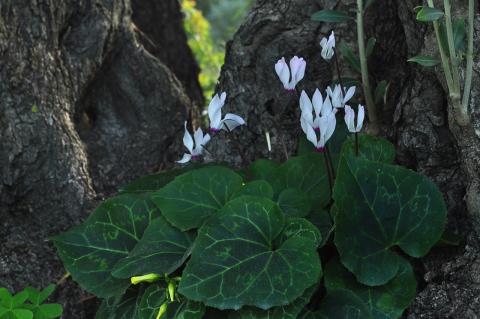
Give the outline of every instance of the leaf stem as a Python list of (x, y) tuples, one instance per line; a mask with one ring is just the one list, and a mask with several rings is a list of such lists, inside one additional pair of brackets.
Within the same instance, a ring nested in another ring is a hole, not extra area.
[(376, 106), (374, 102), (370, 84), (369, 76), (366, 53), (364, 36), (363, 13), (364, 15), (363, 4), (363, 0), (357, 0), (357, 31), (358, 45), (360, 61), (363, 89), (365, 97), (367, 110), (368, 110), (368, 115), (370, 122), (370, 130), (374, 135), (378, 133), (379, 130), (376, 110)]
[(330, 193), (330, 198), (332, 198), (333, 194), (333, 185), (331, 172), (328, 158), (327, 153), (326, 151), (323, 152), (324, 156), (325, 163), (327, 170), (328, 178)]
[(358, 158), (359, 155), (359, 145), (358, 136), (358, 132), (355, 132), (355, 153)]
[(463, 94), (462, 105), (464, 110), (467, 111), (468, 107), (471, 90), (473, 71), (473, 48), (474, 26), (474, 15), (475, 11), (474, 0), (469, 0), (468, 13), (468, 44), (466, 56), (467, 61), (465, 82)]

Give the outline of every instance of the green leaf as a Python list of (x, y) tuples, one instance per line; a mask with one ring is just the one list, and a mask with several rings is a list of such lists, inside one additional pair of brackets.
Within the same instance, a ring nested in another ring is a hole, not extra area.
[(278, 200), (278, 205), (286, 215), (293, 217), (302, 217), (307, 216), (311, 208), (311, 204), (310, 197), (304, 192), (296, 188), (287, 188), (280, 193)]
[(368, 309), (361, 299), (351, 292), (347, 290), (339, 290), (331, 290), (322, 301), (317, 311), (313, 311), (306, 309), (297, 319), (369, 319), (373, 319)]
[[(138, 317), (138, 309), (140, 305), (141, 297), (146, 289), (143, 285), (139, 287), (131, 287), (122, 295), (117, 296), (106, 299), (104, 299), (99, 309), (96, 314), (95, 319), (130, 319), (135, 318), (142, 319)], [(163, 294), (162, 300), (165, 300), (166, 296)]]
[(179, 176), (160, 190), (151, 194), (151, 198), (161, 211), (163, 216), (174, 226), (184, 231), (196, 228), (202, 225), (206, 219), (217, 212), (238, 190), (242, 185), (242, 178), (233, 171), (227, 168), (219, 166), (207, 167), (191, 171)]
[(61, 316), (63, 311), (62, 305), (58, 304), (40, 304), (42, 305), (37, 305), (33, 310), (33, 315), (35, 319), (46, 319), (57, 318)]
[(375, 90), (375, 104), (386, 104), (386, 101), (387, 93), (389, 85), (387, 81), (383, 80), (384, 81), (379, 82)]
[(201, 303), (185, 300), (183, 301), (174, 303), (169, 305), (167, 313), (166, 319), (172, 318), (179, 319), (202, 319), (205, 313), (205, 306)]
[(274, 242), (275, 247), (279, 246), (290, 238), (293, 237), (301, 237), (305, 239), (311, 240), (318, 248), (322, 242), (322, 236), (318, 228), (306, 219), (302, 218), (287, 218), (286, 226), (284, 228), (281, 234)]
[(73, 279), (79, 283), (84, 289), (103, 299), (123, 293), (130, 284), (129, 280), (114, 278), (111, 274), (113, 266), (121, 259), (127, 257), (140, 239), (152, 219), (159, 217), (160, 213), (147, 196), (139, 194), (124, 194), (105, 201), (93, 212), (84, 224), (75, 227), (65, 233), (52, 238), (65, 267), (71, 274)]
[(161, 274), (170, 274), (180, 267), (189, 256), (195, 236), (192, 232), (182, 232), (168, 223), (164, 218), (160, 216), (151, 222), (145, 231), (142, 238), (129, 254), (129, 256), (118, 261), (112, 269), (113, 277), (124, 278), (152, 273)]
[(45, 301), (54, 291), (56, 287), (54, 284), (50, 284), (50, 285), (46, 287), (43, 291), (39, 291), (39, 290), (33, 287), (28, 287), (24, 289), (28, 292), (28, 299), (31, 303), (35, 305), (39, 305)]
[(34, 113), (38, 113), (39, 111), (39, 110), (38, 106), (34, 103), (31, 108), (31, 112)]
[(1, 304), (5, 307), (9, 309), (12, 307), (13, 297), (10, 293), (6, 288), (0, 288), (0, 298)]
[(409, 62), (411, 62), (419, 64), (426, 67), (432, 67), (440, 63), (441, 62), (437, 59), (429, 56), (422, 55), (418, 55), (407, 60)]
[(11, 310), (11, 312), (13, 314), (13, 318), (20, 319), (33, 319), (33, 314), (30, 310), (24, 309), (15, 309)]
[(273, 160), (263, 159), (258, 159), (250, 165), (249, 170), (249, 178), (255, 180), (264, 180), (268, 182), (272, 187), (274, 191), (274, 198), (279, 195), (282, 188), (278, 181), (278, 171), (281, 164)]
[[(238, 309), (246, 305), (266, 309), (276, 306), (286, 305), (302, 295), (307, 288), (318, 282), (321, 274), (321, 264), (316, 250), (317, 246), (311, 239), (311, 233), (296, 233), (289, 237), (283, 233), (289, 222), (275, 203), (267, 199), (245, 196), (231, 201), (215, 216), (210, 219), (200, 230), (189, 262), (183, 273), (179, 288), (179, 292), (190, 300), (201, 301), (207, 305), (221, 309)], [(288, 237), (280, 243), (277, 238)]]
[(354, 19), (347, 14), (343, 12), (334, 10), (322, 10), (317, 12), (316, 12), (312, 15), (311, 19), (315, 21), (326, 22), (337, 23), (342, 22), (346, 22)]
[(325, 272), (325, 285), (328, 291), (332, 291), (340, 289), (348, 290), (352, 292), (363, 301), (368, 308), (374, 319), (396, 319), (400, 317), (405, 309), (409, 307), (415, 296), (416, 292), (416, 281), (412, 268), (408, 262), (402, 258), (400, 264), (399, 271), (394, 278), (385, 285), (376, 287), (371, 287), (363, 285), (357, 282), (354, 276), (342, 266), (338, 258), (335, 258), (327, 264)]
[(462, 237), (452, 232), (447, 229), (443, 233), (440, 239), (437, 243), (436, 246), (442, 247), (455, 246), (459, 246), (462, 241)]
[(316, 211), (311, 213), (307, 218), (314, 226), (316, 226), (319, 231), (321, 235), (322, 240), (320, 243), (319, 247), (321, 247), (325, 245), (333, 231), (333, 225), (332, 220), (330, 216), (327, 211), (322, 210), (320, 211)]
[(244, 307), (237, 311), (233, 311), (228, 314), (228, 319), (296, 319), (298, 315), (306, 304), (308, 304), (312, 296), (318, 288), (318, 285), (314, 285), (306, 290), (304, 294), (300, 297), (295, 300), (291, 303), (287, 305), (278, 307), (274, 307), (267, 310), (263, 310), (253, 307)]
[(444, 16), (444, 12), (441, 10), (437, 8), (432, 8), (427, 6), (423, 6), (417, 13), (416, 19), (419, 21), (424, 22), (436, 21)]
[(351, 48), (343, 41), (338, 45), (341, 54), (352, 68), (361, 74), (361, 70), (360, 61)]
[(340, 163), (333, 195), (338, 211), (335, 217), (335, 244), (340, 254), (342, 263), (354, 274), (359, 282), (372, 286), (385, 284), (397, 274), (401, 261), (400, 256), (391, 249), (397, 246), (412, 257), (423, 257), (439, 239), (442, 234), (446, 220), (446, 208), (442, 195), (434, 183), (424, 176), (410, 170), (401, 167), (344, 155)]
[(28, 292), (24, 290), (15, 295), (12, 299), (12, 308), (16, 308), (24, 304), (25, 302), (28, 298)]
[(369, 38), (367, 43), (366, 50), (366, 55), (368, 58), (372, 54), (376, 44), (376, 38), (372, 37), (370, 38)]
[(293, 157), (286, 161), (278, 170), (278, 179), (281, 186), (282, 184), (282, 190), (288, 188), (295, 188), (307, 194), (310, 199), (312, 207), (322, 207), (328, 204), (330, 199), (328, 177), (323, 154), (315, 152), (296, 157)]
[(245, 184), (231, 197), (233, 198), (240, 197), (246, 195), (256, 196), (263, 197), (271, 199), (273, 199), (274, 195), (274, 193), (272, 187), (267, 181), (263, 180), (257, 180)]
[[(386, 163), (390, 164), (394, 162), (396, 155), (395, 146), (387, 140), (377, 137), (371, 135), (363, 134), (358, 134), (359, 152), (359, 157), (373, 161)], [(355, 156), (355, 140), (353, 136), (344, 143), (342, 154), (345, 156)]]
[(163, 172), (156, 174), (144, 176), (137, 179), (124, 186), (122, 186), (119, 190), (120, 193), (136, 193), (153, 192), (159, 190), (167, 184), (174, 180), (176, 176), (180, 175), (192, 169), (188, 166), (184, 168), (175, 169)]

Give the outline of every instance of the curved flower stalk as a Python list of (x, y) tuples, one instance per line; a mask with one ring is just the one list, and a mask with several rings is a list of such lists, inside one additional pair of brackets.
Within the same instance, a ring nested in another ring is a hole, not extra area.
[[(327, 92), (328, 96), (330, 96), (333, 107), (338, 108), (343, 108), (348, 101), (354, 96), (356, 88), (355, 86), (352, 86), (347, 90), (346, 86), (342, 91), (342, 86), (338, 84), (336, 85), (335, 85), (333, 89), (329, 86), (327, 88)], [(345, 97), (344, 94), (344, 90), (345, 92)]]
[(210, 131), (214, 133), (218, 132), (223, 129), (224, 130), (231, 131), (237, 127), (246, 124), (243, 118), (237, 115), (230, 113), (226, 114), (222, 120), (221, 108), (224, 106), (227, 95), (224, 91), (220, 96), (216, 94), (211, 101), (208, 107), (208, 114), (210, 122)]
[(185, 128), (185, 131), (183, 139), (184, 146), (187, 148), (190, 154), (186, 153), (183, 156), (177, 163), (183, 164), (196, 159), (201, 155), (206, 144), (210, 141), (211, 137), (208, 133), (204, 135), (202, 130), (203, 129), (199, 128), (195, 131), (193, 139), (187, 128), (187, 120), (184, 124)]
[(349, 105), (345, 105), (345, 122), (349, 131), (352, 133), (356, 133), (360, 132), (362, 128), (365, 115), (364, 106), (360, 105), (359, 104), (358, 109), (357, 122), (355, 126), (355, 112)]
[(296, 86), (303, 78), (305, 74), (306, 64), (305, 59), (294, 56), (290, 61), (290, 67), (286, 62), (283, 56), (275, 65), (275, 70), (280, 80), (283, 84), (285, 89), (288, 91), (295, 91)]
[(335, 43), (335, 39), (334, 32), (332, 31), (328, 39), (325, 37), (321, 40), (320, 45), (322, 48), (321, 55), (324, 60), (329, 61), (334, 56), (335, 52), (334, 53)]
[(306, 135), (307, 139), (313, 144), (318, 152), (324, 152), (326, 143), (332, 136), (335, 130), (336, 126), (336, 118), (335, 116), (336, 110), (334, 110), (324, 115), (319, 118), (319, 138), (315, 130), (305, 117), (301, 116), (301, 123), (302, 129)]
[[(303, 117), (305, 122), (310, 124), (316, 132), (320, 132), (320, 117), (332, 112), (332, 105), (330, 99), (327, 94), (325, 101), (322, 95), (318, 89), (316, 89), (313, 96), (311, 101), (310, 99), (305, 91), (302, 91), (300, 98), (300, 105), (302, 117)], [(313, 117), (313, 112), (315, 115), (315, 120)], [(302, 127), (303, 130), (306, 131), (306, 129)]]

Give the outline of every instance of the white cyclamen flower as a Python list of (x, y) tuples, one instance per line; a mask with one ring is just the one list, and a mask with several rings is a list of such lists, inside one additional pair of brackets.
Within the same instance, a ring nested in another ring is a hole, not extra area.
[(328, 39), (328, 41), (325, 37), (321, 40), (320, 45), (322, 48), (321, 54), (322, 58), (328, 61), (333, 57), (334, 53), (335, 43), (335, 39), (334, 32), (332, 31)]
[(186, 153), (183, 156), (180, 160), (175, 162), (182, 164), (186, 163), (197, 158), (202, 154), (204, 147), (210, 140), (210, 135), (206, 134), (204, 135), (202, 130), (203, 129), (199, 128), (195, 131), (193, 139), (187, 128), (187, 123), (186, 120), (184, 124), (185, 128), (185, 131), (183, 139), (183, 144), (188, 150), (190, 154)]
[[(302, 91), (300, 99), (300, 106), (302, 114), (304, 121), (309, 123), (313, 127), (315, 131), (319, 131), (319, 123), (321, 115), (329, 114), (332, 110), (332, 106), (328, 95), (324, 101), (322, 95), (317, 88), (311, 101), (305, 91)], [(314, 120), (312, 113), (316, 114)], [(306, 130), (302, 128), (304, 131)]]
[(349, 106), (345, 104), (345, 122), (349, 131), (352, 133), (359, 133), (362, 128), (365, 115), (364, 106), (360, 105), (358, 106), (358, 110), (357, 123), (355, 127), (355, 113), (353, 109)]
[(317, 151), (322, 152), (324, 151), (326, 143), (331, 137), (335, 131), (336, 123), (335, 110), (325, 114), (319, 118), (319, 138), (317, 138), (317, 134), (315, 130), (311, 124), (302, 116), (301, 121), (302, 128), (308, 139), (315, 147)]
[(344, 107), (347, 102), (352, 98), (355, 93), (356, 87), (352, 86), (347, 90), (346, 86), (344, 89), (346, 91), (345, 96), (343, 96), (343, 92), (341, 86), (342, 85), (336, 85), (332, 91), (331, 86), (327, 87), (327, 94), (330, 96), (333, 107), (337, 108), (341, 108)]
[(208, 114), (210, 122), (210, 132), (217, 132), (223, 129), (229, 131), (231, 131), (237, 127), (246, 123), (240, 116), (229, 113), (228, 112), (222, 120), (221, 110), (225, 103), (226, 98), (226, 94), (224, 91), (220, 96), (216, 94), (211, 101), (208, 107)]
[(295, 56), (290, 60), (290, 69), (283, 57), (275, 64), (275, 70), (278, 76), (283, 84), (285, 89), (289, 91), (294, 91), (296, 86), (303, 78), (305, 74), (306, 64), (303, 58)]

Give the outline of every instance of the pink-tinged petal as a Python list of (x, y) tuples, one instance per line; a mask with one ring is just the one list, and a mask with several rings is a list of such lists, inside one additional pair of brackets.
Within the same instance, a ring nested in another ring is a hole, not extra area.
[(192, 155), (188, 154), (185, 153), (181, 159), (177, 161), (176, 162), (176, 163), (183, 164), (184, 164), (190, 161), (192, 157)]
[(345, 109), (344, 107), (345, 113), (345, 122), (349, 131), (349, 132), (353, 133), (355, 132), (354, 121), (354, 117), (355, 117), (353, 109), (348, 105), (345, 105)]
[(318, 89), (316, 89), (313, 96), (312, 101), (314, 110), (317, 117), (321, 114), (323, 106), (323, 99), (322, 95)]
[[(195, 149), (196, 151), (198, 148), (203, 142), (204, 137), (203, 132), (201, 128), (199, 128), (195, 131), (194, 135)], [(197, 154), (192, 154), (195, 155)]]
[(286, 63), (284, 58), (282, 57), (283, 58), (279, 60), (275, 66), (275, 69), (278, 76), (285, 88), (288, 88), (288, 85), (290, 77), (290, 72), (287, 64)]
[(309, 97), (308, 96), (305, 91), (303, 91), (301, 92), (300, 101), (300, 106), (302, 113), (309, 114), (311, 114), (313, 111), (313, 107)]
[(347, 103), (353, 96), (355, 93), (356, 88), (355, 86), (351, 86), (346, 92), (345, 96), (343, 100), (343, 103)]
[(360, 105), (358, 107), (357, 124), (356, 128), (356, 132), (360, 132), (360, 131), (362, 128), (364, 120), (365, 115), (364, 106)]
[(332, 105), (331, 101), (329, 96), (328, 95), (323, 103), (323, 106), (321, 110), (321, 116), (325, 116), (331, 113), (333, 108)]
[(332, 31), (329, 37), (328, 42), (329, 47), (335, 47), (336, 43), (336, 41), (335, 36), (333, 31)]
[(309, 141), (316, 147), (318, 146), (318, 143), (317, 136), (312, 126), (306, 124), (306, 136)]
[(304, 77), (305, 76), (306, 66), (306, 61), (302, 58), (301, 57), (300, 67), (296, 75), (296, 83), (300, 82)]
[(231, 131), (237, 127), (246, 124), (243, 118), (237, 115), (229, 113), (227, 113), (222, 121), (222, 129), (229, 131)]
[(188, 131), (187, 126), (187, 122), (186, 120), (184, 124), (185, 130), (185, 131), (183, 139), (183, 143), (184, 145), (189, 151), (191, 154), (193, 151), (194, 143), (191, 135)]
[(325, 133), (325, 143), (331, 138), (335, 130), (336, 126), (336, 117), (334, 113), (329, 113), (331, 114), (327, 116), (327, 130)]
[(296, 56), (294, 56), (290, 61), (290, 71), (292, 76), (292, 80), (293, 80), (297, 73), (300, 67), (300, 59)]

